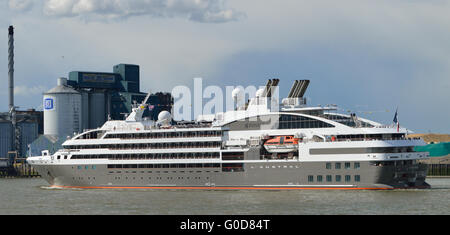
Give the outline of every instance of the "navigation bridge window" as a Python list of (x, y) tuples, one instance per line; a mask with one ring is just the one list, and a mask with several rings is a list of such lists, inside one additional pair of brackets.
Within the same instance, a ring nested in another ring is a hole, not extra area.
[(330, 128), (334, 127), (334, 125), (315, 119), (307, 117), (297, 115), (285, 114), (277, 115), (279, 114), (272, 114), (268, 115), (264, 115), (256, 117), (252, 117), (239, 120), (230, 123), (226, 125), (230, 130), (244, 130), (242, 129), (251, 130), (256, 130), (279, 129), (296, 129), (319, 128)]
[(104, 135), (105, 131), (101, 130), (96, 130), (98, 131), (90, 131), (83, 134), (77, 137), (76, 139), (98, 139), (102, 137)]
[(291, 115), (281, 115), (279, 119), (279, 129), (295, 129), (302, 128), (300, 129), (307, 128), (325, 128), (334, 127), (334, 126), (328, 123), (314, 119), (308, 117)]
[(369, 123), (363, 121), (357, 118), (356, 115), (349, 115), (351, 116), (344, 115), (332, 114), (326, 113), (328, 114), (322, 114), (318, 116), (337, 122), (350, 127), (373, 127), (373, 125)]

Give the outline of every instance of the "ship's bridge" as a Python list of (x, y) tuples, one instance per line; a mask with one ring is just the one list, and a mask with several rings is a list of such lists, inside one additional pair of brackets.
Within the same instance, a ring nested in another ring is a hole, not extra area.
[[(217, 126), (222, 126), (240, 120), (245, 120), (254, 117), (261, 117), (279, 113), (279, 115), (290, 114), (301, 116), (303, 117), (298, 119), (310, 120), (313, 124), (312, 125), (296, 124), (292, 125), (292, 129), (299, 125), (303, 128), (316, 128), (329, 127), (329, 125), (321, 125), (320, 123), (327, 123), (334, 127), (338, 127), (346, 129), (349, 127), (354, 128), (375, 128), (392, 129), (392, 127), (386, 126), (376, 122), (356, 116), (356, 113), (346, 114), (337, 113), (338, 109), (337, 105), (333, 104), (322, 106), (321, 105), (312, 107), (307, 106), (307, 99), (303, 96), (309, 84), (309, 80), (296, 80), (291, 89), (287, 98), (283, 98), (281, 102), (273, 95), (277, 93), (278, 79), (268, 80), (265, 88), (257, 91), (255, 97), (251, 98), (246, 104), (236, 107), (235, 110), (200, 117), (198, 119), (207, 119)], [(242, 92), (237, 88), (232, 92), (233, 98), (237, 103), (242, 99)], [(297, 118), (293, 118), (293, 121), (297, 121)], [(289, 119), (290, 115), (285, 116)], [(281, 119), (278, 121), (286, 121)]]

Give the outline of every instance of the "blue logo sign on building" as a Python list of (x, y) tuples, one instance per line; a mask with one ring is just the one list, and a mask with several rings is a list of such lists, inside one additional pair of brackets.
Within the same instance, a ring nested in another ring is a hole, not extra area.
[(44, 109), (47, 110), (54, 110), (54, 99), (50, 98), (45, 98), (44, 101)]

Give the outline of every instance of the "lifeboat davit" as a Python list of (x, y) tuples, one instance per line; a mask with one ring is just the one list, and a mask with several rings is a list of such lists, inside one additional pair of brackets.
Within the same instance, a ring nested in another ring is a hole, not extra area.
[(265, 142), (264, 145), (265, 149), (270, 153), (285, 153), (294, 152), (298, 150), (298, 144), (299, 138), (294, 138), (294, 136), (277, 136), (275, 137), (270, 139)]

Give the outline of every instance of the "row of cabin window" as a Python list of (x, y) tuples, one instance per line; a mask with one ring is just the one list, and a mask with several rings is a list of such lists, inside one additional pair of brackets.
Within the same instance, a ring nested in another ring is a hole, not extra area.
[[(349, 162), (345, 162), (344, 165), (344, 169), (351, 169), (351, 163)], [(336, 162), (334, 165), (334, 169), (341, 169), (341, 165), (342, 165), (340, 162)], [(353, 169), (359, 169), (360, 167), (360, 163), (358, 162), (354, 162), (353, 167)], [(332, 163), (326, 163), (326, 169), (332, 169)]]
[(222, 160), (243, 160), (244, 158), (244, 153), (242, 152), (224, 152), (226, 153), (222, 153)]
[(397, 165), (395, 166), (400, 166), (404, 165), (404, 166), (408, 165), (412, 165), (417, 164), (417, 160), (398, 160), (396, 161), (376, 161), (370, 162), (371, 165), (376, 166), (392, 166)]
[(220, 167), (220, 163), (197, 163), (195, 164), (108, 164), (107, 168), (112, 169), (122, 169), (143, 168), (147, 169), (160, 168), (218, 168)]
[(222, 142), (217, 141), (211, 142), (185, 142), (163, 143), (154, 143), (132, 144), (111, 144), (89, 145), (75, 145), (63, 146), (67, 149), (101, 149), (105, 148), (112, 149), (166, 149), (171, 148), (169, 149), (178, 148), (218, 148), (222, 146)]
[(73, 155), (70, 159), (108, 159), (112, 160), (141, 159), (185, 159), (194, 158), (192, 159), (199, 158), (220, 158), (220, 152), (201, 152), (199, 153), (167, 153), (145, 154), (113, 154), (91, 155)]
[(409, 153), (414, 152), (414, 147), (411, 146), (407, 147), (373, 147), (351, 148), (319, 148), (315, 149), (311, 148), (309, 152), (311, 155), (330, 154), (358, 154), (379, 153)]
[[(119, 176), (115, 176), (114, 178), (115, 180), (119, 180), (123, 179), (127, 180), (129, 179), (136, 180), (136, 177), (132, 177), (128, 178), (128, 176), (123, 177)], [(153, 178), (155, 180), (163, 180), (163, 178), (167, 180), (172, 180), (175, 178), (173, 177), (158, 177), (158, 176)], [(193, 177), (191, 178), (195, 180), (199, 180), (203, 178), (201, 177)], [(186, 179), (190, 181), (191, 177), (187, 176)], [(177, 179), (185, 179), (184, 177), (177, 177)], [(153, 177), (148, 177), (148, 180), (152, 180), (152, 178)], [(141, 180), (144, 180), (144, 177), (140, 177)], [(209, 177), (204, 177), (204, 179), (209, 179)]]
[(104, 137), (106, 138), (110, 138), (131, 139), (143, 139), (164, 138), (182, 138), (203, 137), (209, 137), (220, 136), (222, 135), (222, 131), (196, 131), (198, 132), (192, 131), (186, 132), (182, 131), (184, 132), (171, 132), (141, 133), (135, 133), (129, 134), (131, 133), (121, 134), (108, 134)]
[(394, 133), (392, 134), (364, 134), (344, 135), (336, 135), (336, 137), (339, 141), (340, 139), (344, 140), (362, 140), (366, 139), (375, 140), (388, 140), (405, 139), (405, 134), (399, 133)]
[[(342, 180), (342, 176), (340, 175), (335, 175), (334, 180), (336, 182), (341, 182)], [(361, 179), (360, 175), (354, 175), (353, 180), (355, 182), (360, 182), (361, 180)], [(326, 175), (326, 182), (333, 182), (333, 176), (331, 175)], [(316, 178), (316, 182), (323, 182), (323, 176), (321, 175), (317, 175)], [(345, 182), (351, 182), (351, 175), (345, 175), (344, 178)], [(314, 175), (308, 175), (308, 182), (314, 182)]]

